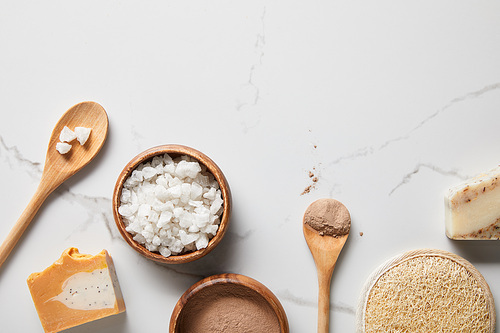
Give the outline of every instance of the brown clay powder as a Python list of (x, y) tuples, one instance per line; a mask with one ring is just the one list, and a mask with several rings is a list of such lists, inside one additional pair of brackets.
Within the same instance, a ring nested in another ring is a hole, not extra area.
[(280, 333), (280, 325), (276, 314), (266, 300), (256, 292), (251, 289), (241, 285), (228, 283), (224, 285), (214, 285), (199, 292), (188, 301), (185, 306), (180, 315), (180, 319), (179, 332), (188, 333)]
[(304, 215), (304, 222), (317, 231), (320, 235), (337, 236), (342, 236), (348, 234), (350, 230), (351, 221), (350, 214), (346, 207), (339, 201), (332, 199), (319, 199), (311, 204), (306, 211)]

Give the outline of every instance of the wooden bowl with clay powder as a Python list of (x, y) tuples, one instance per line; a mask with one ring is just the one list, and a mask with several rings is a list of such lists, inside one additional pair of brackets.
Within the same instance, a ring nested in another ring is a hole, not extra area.
[[(159, 263), (172, 264), (187, 263), (199, 259), (206, 255), (216, 247), (221, 241), (229, 225), (229, 219), (231, 211), (231, 195), (228, 183), (220, 168), (209, 157), (197, 150), (183, 145), (163, 145), (148, 149), (134, 157), (124, 168), (117, 179), (112, 198), (113, 212), (114, 218), (119, 231), (127, 243), (136, 251), (145, 257)], [(222, 204), (222, 212), (219, 217), (219, 221), (217, 232), (213, 237), (209, 239), (207, 246), (203, 248), (185, 251), (167, 256), (162, 255), (159, 251), (151, 251), (134, 239), (134, 235), (126, 230), (126, 225), (123, 217), (120, 213), (121, 200), (125, 182), (140, 165), (151, 161), (157, 156), (163, 156), (167, 153), (174, 161), (186, 155), (190, 160), (198, 162), (205, 174), (211, 174), (216, 181), (221, 192)]]
[(289, 333), (289, 327), (285, 311), (276, 296), (266, 287), (261, 283), (249, 277), (238, 274), (220, 274), (208, 277), (192, 285), (181, 297), (175, 306), (170, 321), (169, 333), (195, 333), (202, 332), (206, 333), (225, 332), (229, 333), (252, 332), (281, 333)]

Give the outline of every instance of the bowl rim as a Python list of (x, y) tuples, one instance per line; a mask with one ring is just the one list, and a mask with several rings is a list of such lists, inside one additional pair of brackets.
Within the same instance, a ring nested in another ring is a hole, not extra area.
[[(112, 201), (113, 214), (115, 222), (120, 233), (127, 243), (136, 251), (145, 257), (159, 263), (171, 264), (175, 264), (191, 262), (204, 256), (213, 250), (221, 241), (229, 226), (232, 202), (231, 194), (228, 182), (222, 171), (215, 162), (206, 155), (195, 149), (187, 146), (176, 144), (166, 144), (150, 148), (138, 154), (127, 163), (118, 176), (113, 192)], [(201, 164), (203, 164), (214, 177), (219, 184), (223, 201), (223, 211), (220, 222), (219, 227), (215, 236), (211, 238), (206, 248), (178, 255), (172, 255), (168, 257), (164, 257), (159, 253), (152, 252), (132, 239), (132, 235), (126, 231), (122, 218), (118, 211), (122, 189), (125, 181), (134, 170), (142, 163), (150, 160), (155, 156), (164, 154), (175, 155), (186, 155), (195, 159)]]
[(233, 284), (249, 288), (261, 296), (272, 308), (279, 322), (281, 333), (289, 333), (289, 325), (285, 310), (280, 302), (273, 292), (260, 282), (248, 276), (234, 273), (223, 273), (207, 277), (197, 282), (187, 289), (179, 299), (174, 308), (170, 320), (169, 333), (177, 333), (178, 328), (177, 325), (185, 305), (198, 293), (202, 290), (212, 287), (216, 285)]

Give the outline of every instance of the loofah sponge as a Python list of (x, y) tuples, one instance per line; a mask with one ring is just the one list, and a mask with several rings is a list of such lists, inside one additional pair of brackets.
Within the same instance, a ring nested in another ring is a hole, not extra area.
[(488, 285), (477, 269), (464, 259), (446, 251), (425, 249), (408, 252), (391, 260), (379, 268), (368, 280), (361, 296), (357, 317), (358, 321), (357, 331), (369, 333), (376, 332), (478, 332), (493, 333), (495, 325), (495, 310), (493, 298)]

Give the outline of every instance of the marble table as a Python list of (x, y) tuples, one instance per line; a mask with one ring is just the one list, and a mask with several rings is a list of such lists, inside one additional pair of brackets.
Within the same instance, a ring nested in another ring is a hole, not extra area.
[[(394, 256), (413, 249), (432, 248), (450, 251), (466, 258), (480, 270), (500, 305), (500, 241), (450, 241), (444, 234), (444, 195), (450, 186), (500, 164), (499, 144), (500, 140), (500, 3), (493, 1), (251, 1), (244, 3), (232, 1), (3, 1), (0, 5), (0, 158), (2, 215), (0, 229), (2, 241), (29, 201), (39, 181), (51, 130), (65, 109), (81, 101), (94, 100), (106, 108), (110, 123), (108, 140), (96, 160), (50, 195), (0, 272), (0, 319), (2, 332), (43, 332), (26, 283), (27, 276), (50, 265), (69, 246), (92, 255), (106, 248), (113, 257), (127, 307), (126, 313), (68, 330), (72, 332), (166, 332), (173, 307), (185, 290), (203, 277), (226, 272), (245, 274), (261, 282), (276, 294), (286, 311), (292, 333), (316, 332), (317, 286), (315, 266), (302, 234), (302, 216), (307, 206), (317, 198), (332, 197), (344, 203), (353, 216), (351, 233), (332, 277), (330, 332), (354, 332), (356, 323), (356, 309), (363, 283), (378, 266)], [(206, 257), (193, 263), (165, 267), (146, 260), (128, 246), (117, 231), (111, 209), (111, 196), (118, 174), (131, 158), (149, 147), (173, 143), (186, 145), (200, 150), (213, 159), (225, 173), (234, 196), (231, 225), (222, 243)]]

